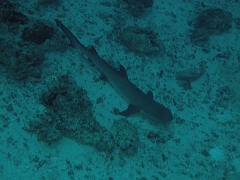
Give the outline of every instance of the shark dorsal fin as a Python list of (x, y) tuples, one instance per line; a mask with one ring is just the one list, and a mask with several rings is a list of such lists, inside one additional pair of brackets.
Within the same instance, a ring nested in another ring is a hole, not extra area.
[(108, 81), (107, 76), (106, 75), (102, 73), (102, 75), (100, 77), (101, 80)]
[(97, 52), (94, 46), (90, 46), (89, 50), (91, 50), (89, 51), (95, 54), (97, 54)]
[(120, 68), (118, 72), (119, 72), (119, 74), (127, 79), (128, 79), (128, 77), (125, 69), (120, 63)]
[(153, 99), (153, 95), (152, 91), (149, 90), (147, 93), (147, 96), (151, 98), (152, 99)]

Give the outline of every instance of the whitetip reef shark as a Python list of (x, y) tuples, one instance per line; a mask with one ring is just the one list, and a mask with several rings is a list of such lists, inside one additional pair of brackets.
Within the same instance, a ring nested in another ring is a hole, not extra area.
[(70, 41), (70, 46), (74, 48), (79, 49), (93, 62), (102, 73), (101, 79), (108, 81), (116, 90), (129, 104), (127, 109), (118, 113), (121, 115), (127, 117), (134, 113), (141, 112), (150, 118), (150, 122), (155, 123), (166, 122), (164, 123), (170, 122), (173, 118), (171, 111), (167, 108), (154, 100), (152, 92), (150, 91), (146, 94), (133, 84), (128, 78), (125, 68), (121, 64), (119, 72), (99, 56), (94, 47), (88, 48), (81, 44), (77, 38), (73, 35), (71, 31), (58, 20), (55, 19), (57, 26), (59, 26)]

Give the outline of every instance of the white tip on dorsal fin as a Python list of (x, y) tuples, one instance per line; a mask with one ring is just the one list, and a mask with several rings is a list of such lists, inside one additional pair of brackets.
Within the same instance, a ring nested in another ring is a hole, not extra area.
[(152, 91), (149, 90), (147, 93), (147, 96), (151, 98), (152, 99), (153, 99), (153, 95)]
[(118, 71), (120, 75), (126, 78), (127, 80), (128, 78), (128, 76), (124, 67), (120, 64), (120, 70)]

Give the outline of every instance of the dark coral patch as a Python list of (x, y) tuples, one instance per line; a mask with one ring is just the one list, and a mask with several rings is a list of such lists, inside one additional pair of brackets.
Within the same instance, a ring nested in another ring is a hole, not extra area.
[(36, 24), (31, 28), (26, 27), (23, 31), (22, 35), (22, 39), (26, 41), (36, 43), (34, 44), (40, 45), (44, 43), (47, 39), (51, 39), (53, 37), (54, 33), (54, 28), (48, 26), (42, 23), (37, 23), (39, 24)]

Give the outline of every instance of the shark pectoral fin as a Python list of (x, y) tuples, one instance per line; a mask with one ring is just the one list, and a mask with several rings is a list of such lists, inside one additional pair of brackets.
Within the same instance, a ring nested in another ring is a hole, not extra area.
[(128, 78), (128, 76), (124, 67), (120, 64), (120, 70), (118, 71), (119, 75), (120, 75), (126, 78), (127, 80)]
[(151, 98), (152, 99), (153, 99), (153, 95), (152, 91), (149, 90), (147, 93), (147, 96)]
[(108, 80), (106, 75), (102, 73), (102, 75), (98, 78), (105, 81), (109, 81)]
[(138, 108), (135, 106), (131, 104), (129, 104), (128, 108), (125, 110), (121, 112), (118, 113), (121, 115), (127, 117), (131, 115), (140, 111), (139, 108)]

